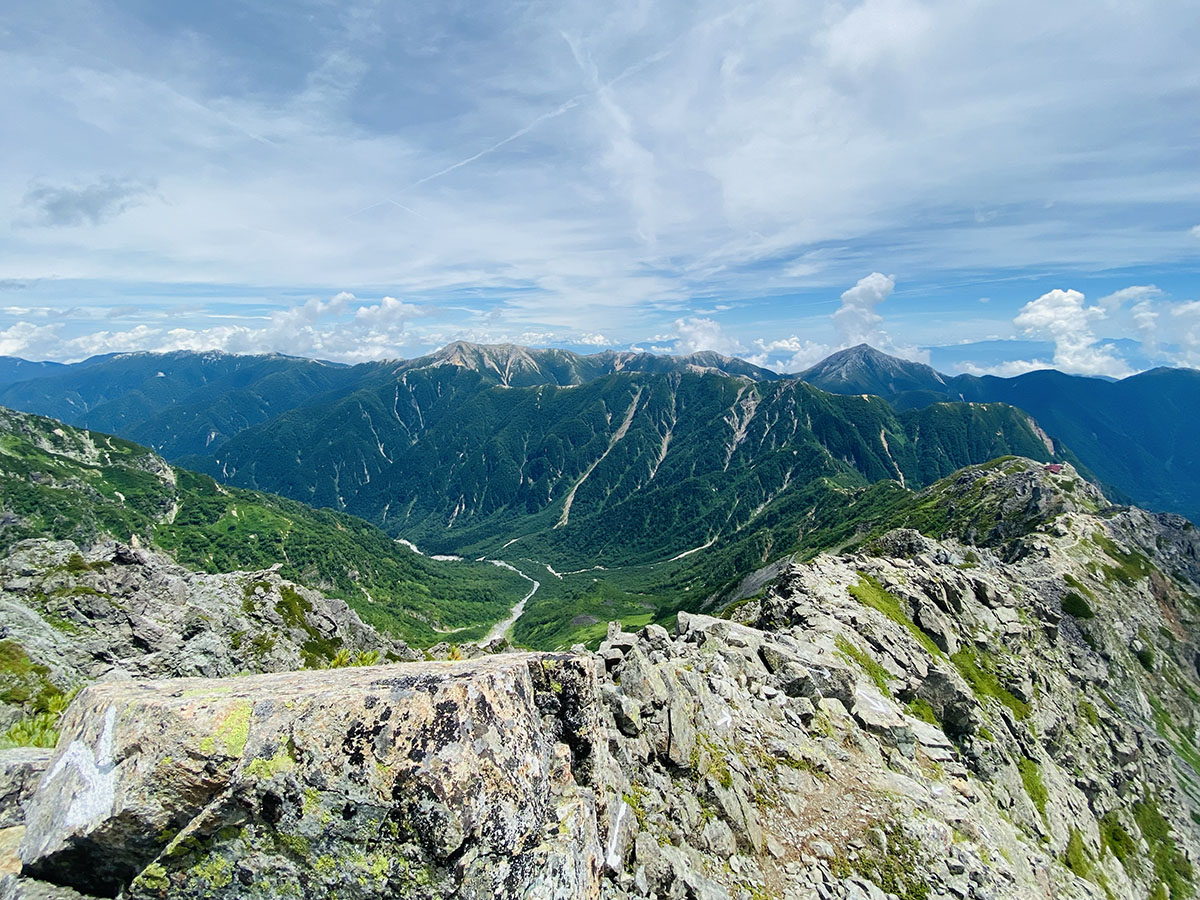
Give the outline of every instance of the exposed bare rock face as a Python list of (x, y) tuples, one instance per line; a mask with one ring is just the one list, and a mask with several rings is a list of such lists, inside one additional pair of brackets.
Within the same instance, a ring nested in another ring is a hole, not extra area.
[(589, 786), (598, 752), (599, 709), (594, 667), (589, 657), (513, 654), (475, 661), (289, 673), (218, 681), (194, 679), (99, 684), (86, 688), (69, 711), (57, 752), (28, 808), (21, 856), (27, 876), (97, 896), (172, 897), (562, 897), (597, 896), (600, 856), (595, 797)]
[[(0, 841), (18, 839), (0, 897), (253, 898), (593, 898), (607, 900), (1048, 900), (1184, 900), (1195, 896), (1200, 847), (1200, 643), (1200, 534), (1183, 519), (1109, 507), (1072, 472), (1048, 473), (1024, 463), (956, 483), (931, 503), (992, 503), (969, 523), (978, 545), (893, 530), (856, 552), (784, 567), (769, 588), (719, 617), (680, 613), (671, 631), (654, 624), (630, 634), (613, 625), (596, 653), (507, 654), (454, 663), (404, 662), (386, 666), (226, 678), (110, 681), (88, 686), (69, 707), (53, 755), (0, 756), (0, 795), (21, 811), (0, 820)], [(986, 494), (1012, 482), (1002, 498)]]
[[(210, 574), (188, 571), (159, 553), (110, 542), (83, 549), (68, 541), (26, 540), (0, 560), (0, 640), (17, 645), (33, 664), (45, 667), (47, 680), (63, 691), (96, 679), (190, 676), (218, 677), (244, 673), (279, 671), (326, 665), (337, 652), (377, 654), (380, 660), (410, 658), (416, 656), (404, 643), (385, 637), (363, 623), (345, 603), (280, 578), (274, 571)], [(0, 698), (0, 732), (19, 717), (21, 711)]]

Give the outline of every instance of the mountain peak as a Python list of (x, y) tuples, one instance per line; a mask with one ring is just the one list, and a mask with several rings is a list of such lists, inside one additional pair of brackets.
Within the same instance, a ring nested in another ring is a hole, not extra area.
[(683, 356), (659, 355), (641, 351), (624, 351), (606, 350), (586, 355), (560, 348), (532, 348), (510, 343), (496, 344), (479, 344), (463, 341), (455, 341), (429, 355), (409, 361), (402, 368), (411, 369), (442, 365), (451, 365), (475, 371), (506, 386), (518, 387), (544, 384), (575, 385), (619, 372), (638, 372), (664, 374), (671, 372), (714, 373), (746, 377), (759, 381), (776, 380), (781, 376), (740, 359), (705, 350)]
[(884, 395), (913, 390), (945, 390), (947, 380), (929, 365), (891, 356), (865, 343), (854, 346), (834, 353), (799, 375), (800, 379), (823, 389), (839, 393), (856, 393)]

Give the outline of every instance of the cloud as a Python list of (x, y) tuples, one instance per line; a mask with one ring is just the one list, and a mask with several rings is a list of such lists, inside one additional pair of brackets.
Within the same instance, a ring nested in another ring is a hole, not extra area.
[(132, 179), (107, 178), (96, 182), (77, 186), (38, 184), (32, 185), (23, 197), (22, 206), (31, 211), (27, 224), (51, 227), (67, 227), (88, 224), (95, 226), (111, 220), (127, 210), (144, 202), (154, 191), (153, 184)]
[[(400, 356), (407, 339), (408, 322), (427, 315), (428, 309), (387, 296), (375, 302), (363, 301), (350, 292), (341, 292), (328, 299), (314, 298), (267, 316), (262, 325), (226, 324), (203, 328), (140, 324), (124, 330), (104, 329), (72, 337), (64, 337), (65, 320), (42, 326), (24, 320), (0, 332), (0, 354), (77, 360), (104, 353), (140, 351), (199, 350), (221, 350), (238, 353), (284, 353), (353, 362)], [(25, 309), (26, 316), (36, 311)]]
[(1140, 343), (1140, 358), (1153, 364), (1200, 367), (1200, 301), (1174, 301), (1165, 298), (1162, 291), (1153, 286), (1136, 286), (1115, 292), (1096, 303), (1113, 308), (1112, 298), (1120, 298), (1119, 308), (1129, 301), (1128, 318)]
[[(766, 295), (782, 280), (845, 284), (877, 259), (899, 272), (1026, 264), (1110, 265), (1165, 258), (1157, 217), (1123, 215), (1151, 195), (1165, 218), (1189, 202), (1190, 168), (1177, 152), (1185, 121), (1168, 128), (1147, 97), (1195, 76), (1194, 55), (1167, 10), (1130, 15), (1122, 3), (1095, 10), (1079, 2), (974, 7), (965, 14), (942, 2), (871, 0), (850, 4), (620, 4), (621, 13), (603, 17), (581, 2), (529, 7), (486, 4), (467, 13), (450, 4), (401, 14), (382, 4), (317, 4), (289, 22), (262, 3), (240, 11), (247, 33), (275, 36), (252, 55), (229, 37), (218, 10), (201, 21), (184, 9), (152, 17), (95, 6), (75, 23), (30, 3), (13, 16), (21, 33), (55, 35), (15, 50), (4, 67), (3, 119), (23, 123), (29, 146), (0, 150), (15, 184), (50, 178), (35, 214), (56, 223), (109, 221), (122, 202), (105, 197), (106, 182), (77, 182), (85, 170), (154, 172), (171, 198), (99, 241), (82, 230), (65, 246), (22, 240), (31, 276), (62, 265), (82, 276), (265, 284), (360, 283), (402, 292), (482, 285), (540, 292), (534, 319), (584, 294), (647, 309), (657, 296), (642, 280), (654, 269), (686, 296), (703, 284), (743, 297)], [(1102, 89), (1092, 74), (1131, 42), (1160, 65), (1137, 69)], [(1040, 63), (1064, 53), (1078, 63), (1048, 84)], [(981, 227), (975, 210), (1001, 211)], [(1079, 140), (1092, 150), (1079, 164)]]
[(1190, 233), (1194, 238), (1200, 239), (1200, 225), (1195, 225), (1190, 229)]
[[(905, 279), (904, 311), (920, 312), (919, 288), (953, 277), (978, 285), (996, 272), (1037, 273), (1168, 266), (1193, 253), (1200, 230), (1179, 225), (1194, 212), (1194, 163), (1178, 148), (1196, 145), (1195, 118), (1166, 116), (1144, 98), (1169, 96), (1200, 78), (1200, 62), (1170, 5), (1061, 3), (955, 4), (950, 0), (827, 0), (798, 4), (619, 0), (611, 9), (571, 0), (554, 4), (388, 4), (306, 3), (304, 16), (283, 16), (273, 4), (240, 4), (231, 29), (229, 5), (88, 4), (87, 15), (67, 15), (60, 4), (20, 2), (4, 24), (21, 37), (0, 56), (0, 116), (22, 139), (0, 142), (0, 193), (22, 221), (0, 222), (10, 280), (67, 283), (154, 314), (171, 314), (186, 291), (253, 303), (353, 289), (359, 296), (393, 296), (430, 311), (419, 322), (401, 310), (382, 347), (436, 333), (604, 335), (621, 345), (736, 297), (737, 314), (715, 315), (729, 344), (796, 334), (808, 342), (836, 344), (827, 322), (810, 334), (788, 304), (800, 289), (835, 293), (877, 268)], [(882, 306), (867, 303), (841, 317), (847, 333), (883, 344)], [(1127, 67), (1119, 79), (1096, 79), (1133, 46), (1151, 64)], [(67, 340), (94, 326), (114, 335), (113, 322), (75, 322), (61, 332)], [(889, 353), (912, 341), (893, 323)], [(1071, 59), (1048, 80), (1045, 60)]]
[(1170, 337), (1180, 348), (1177, 358), (1177, 363), (1194, 368), (1200, 368), (1200, 301), (1190, 301), (1172, 305), (1169, 310), (1170, 320)]
[(835, 351), (864, 343), (889, 354), (916, 361), (929, 363), (929, 352), (916, 346), (895, 341), (884, 328), (884, 319), (877, 311), (877, 307), (890, 297), (895, 288), (895, 278), (875, 272), (858, 280), (855, 285), (842, 293), (839, 306), (829, 317), (838, 338), (832, 343), (794, 335), (784, 338), (759, 338), (752, 341), (756, 351), (745, 358), (752, 363), (781, 372), (793, 373), (806, 369)]
[(41, 326), (26, 322), (19, 322), (6, 329), (0, 330), (0, 356), (23, 356), (30, 347), (43, 346), (56, 342), (61, 326), (56, 324)]
[(675, 325), (677, 333), (675, 340), (675, 352), (684, 355), (706, 350), (711, 350), (726, 355), (732, 356), (744, 352), (744, 346), (739, 342), (725, 333), (719, 323), (708, 317), (686, 317), (676, 320)]
[(1141, 340), (1143, 352), (1152, 359), (1158, 356), (1159, 352), (1157, 335), (1159, 314), (1154, 302), (1149, 299), (1143, 299), (1132, 307), (1131, 316)]
[[(93, 308), (87, 311), (109, 325), (74, 337), (65, 333), (72, 319), (62, 311), (41, 307), (0, 307), (0, 312), (23, 319), (0, 333), (0, 354), (75, 361), (99, 354), (136, 351), (213, 350), (247, 354), (278, 353), (355, 363), (370, 360), (417, 356), (455, 340), (540, 346), (569, 344), (598, 348), (613, 346), (605, 335), (591, 332), (520, 329), (505, 331), (475, 325), (489, 320), (470, 309), (458, 309), (459, 325), (448, 329), (434, 317), (447, 315), (445, 310), (388, 296), (366, 301), (350, 292), (339, 292), (327, 298), (314, 297), (263, 316), (236, 316), (208, 310), (158, 317), (154, 325), (141, 322), (129, 328), (111, 327), (114, 320), (128, 320), (131, 311), (144, 320), (146, 314), (134, 308)], [(54, 318), (53, 325), (38, 325), (30, 319)], [(193, 325), (211, 321), (216, 325)]]
[(1055, 342), (1054, 365), (1066, 373), (1123, 377), (1132, 374), (1132, 369), (1107, 346), (1099, 346), (1091, 324), (1106, 317), (1105, 309), (1099, 305), (1085, 306), (1085, 296), (1078, 291), (1055, 289), (1026, 304), (1013, 321), (1016, 326), (1030, 336), (1048, 337)]
[(890, 343), (890, 339), (882, 329), (883, 318), (875, 311), (875, 307), (886, 300), (895, 289), (894, 277), (875, 272), (857, 281), (855, 286), (841, 293), (841, 307), (833, 313), (833, 323), (844, 345), (849, 346), (865, 343), (877, 346), (886, 343)]
[(774, 340), (756, 339), (754, 343), (759, 351), (745, 358), (756, 365), (784, 373), (795, 373), (807, 369), (839, 348), (824, 343), (801, 339), (795, 335), (788, 338)]
[(1135, 285), (1115, 291), (1098, 299), (1097, 304), (1110, 314), (1128, 304), (1148, 300), (1160, 296), (1163, 292), (1154, 285)]
[(892, 295), (895, 287), (895, 277), (874, 272), (862, 278), (852, 287), (841, 294), (841, 304), (832, 316), (833, 325), (840, 339), (840, 349), (865, 343), (890, 354), (916, 361), (928, 362), (928, 352), (912, 345), (898, 342), (883, 328), (883, 318), (875, 309)]
[(933, 16), (928, 7), (910, 0), (868, 0), (852, 8), (823, 38), (829, 48), (830, 62), (857, 74), (890, 63), (905, 60), (918, 52), (933, 24)]
[(1032, 371), (1054, 368), (1051, 362), (1035, 359), (1033, 360), (1011, 360), (989, 365), (982, 365), (971, 362), (962, 362), (957, 366), (962, 373), (979, 376), (990, 375), (1001, 377), (1012, 377)]

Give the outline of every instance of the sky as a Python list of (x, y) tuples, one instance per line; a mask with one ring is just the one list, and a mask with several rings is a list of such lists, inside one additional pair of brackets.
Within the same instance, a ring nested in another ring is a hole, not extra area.
[(0, 354), (71, 362), (98, 353), (184, 348), (287, 353), (349, 362), (420, 355), (453, 340), (682, 353), (709, 348), (789, 372), (860, 341), (950, 371), (1016, 373), (1039, 367), (1118, 378), (1155, 365), (1200, 366), (1200, 11), (1193, 0), (954, 0), (595, 2), (547, 0), (418, 3), (228, 0), (194, 3), (7, 0), (0, 42)]

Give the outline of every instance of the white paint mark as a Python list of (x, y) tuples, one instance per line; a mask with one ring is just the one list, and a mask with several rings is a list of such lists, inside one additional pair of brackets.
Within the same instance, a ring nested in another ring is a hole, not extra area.
[(609, 831), (606, 853), (606, 864), (610, 870), (618, 872), (622, 870), (622, 860), (619, 854), (619, 839), (622, 822), (630, 810), (629, 806), (622, 798), (618, 803), (617, 812), (612, 826)]
[(63, 827), (68, 830), (74, 830), (94, 823), (111, 815), (115, 796), (116, 775), (112, 752), (113, 736), (117, 708), (110, 705), (105, 714), (105, 723), (94, 752), (80, 738), (73, 741), (51, 770), (46, 780), (47, 785), (69, 767), (77, 772), (80, 783), (79, 789), (75, 791), (63, 816)]

